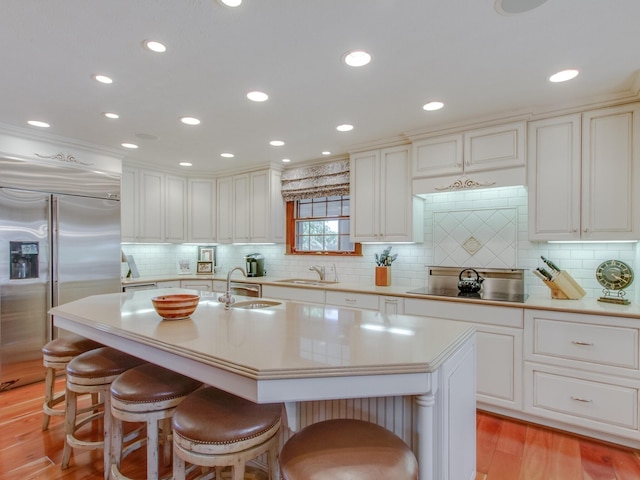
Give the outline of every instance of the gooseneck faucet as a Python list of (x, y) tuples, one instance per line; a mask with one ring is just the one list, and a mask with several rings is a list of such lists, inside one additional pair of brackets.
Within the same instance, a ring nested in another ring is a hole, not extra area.
[(314, 265), (309, 268), (310, 271), (314, 271), (319, 274), (320, 280), (320, 281), (324, 281), (325, 279), (325, 267), (321, 266), (316, 266)]
[(234, 302), (235, 304), (235, 298), (231, 294), (230, 289), (231, 291), (231, 285), (230, 287), (232, 273), (237, 270), (241, 271), (245, 278), (247, 276), (246, 271), (241, 267), (235, 267), (230, 269), (227, 275), (226, 286), (226, 291), (224, 295), (219, 296), (218, 301), (225, 304), (225, 310), (229, 310)]

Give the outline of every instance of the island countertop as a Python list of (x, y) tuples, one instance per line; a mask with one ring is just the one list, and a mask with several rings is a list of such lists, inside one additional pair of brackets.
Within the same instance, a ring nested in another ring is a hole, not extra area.
[(152, 296), (184, 292), (194, 293), (193, 290), (171, 288), (91, 296), (53, 308), (51, 314), (109, 334), (166, 350), (181, 356), (201, 360), (220, 368), (255, 379), (424, 372), (434, 372), (443, 360), (473, 333), (473, 328), (461, 323), (438, 319), (400, 315), (385, 315), (379, 312), (282, 301), (279, 305), (263, 309), (225, 309), (215, 296), (202, 296), (197, 310), (190, 318), (181, 320), (164, 320), (154, 311), (151, 301)]

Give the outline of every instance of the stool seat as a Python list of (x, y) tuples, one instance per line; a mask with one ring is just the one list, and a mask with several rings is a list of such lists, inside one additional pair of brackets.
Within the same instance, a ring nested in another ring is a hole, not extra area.
[(43, 364), (46, 369), (45, 374), (45, 399), (43, 403), (43, 416), (42, 431), (48, 430), (51, 416), (65, 416), (64, 408), (56, 408), (56, 405), (63, 403), (66, 397), (64, 393), (55, 394), (55, 377), (57, 372), (66, 368), (67, 364), (76, 356), (90, 350), (101, 347), (102, 345), (92, 340), (73, 334), (69, 334), (55, 339), (49, 342), (42, 348), (43, 360)]
[(397, 436), (383, 427), (366, 421), (350, 419), (332, 419), (309, 425), (292, 436), (285, 444), (280, 454), (280, 463), (282, 478), (288, 480), (416, 480), (418, 476), (418, 467), (416, 458), (410, 448)]
[[(109, 475), (109, 468), (111, 459), (110, 444), (111, 414), (109, 389), (112, 382), (120, 374), (129, 369), (145, 363), (143, 360), (109, 347), (101, 347), (81, 354), (72, 359), (66, 367), (67, 377), (66, 388), (67, 402), (65, 416), (65, 441), (61, 465), (63, 470), (68, 468), (72, 448), (91, 449), (104, 449), (105, 480)], [(103, 426), (104, 436), (102, 440), (94, 441), (81, 440), (76, 433), (82, 426), (90, 423), (99, 418), (103, 418)], [(77, 396), (81, 394), (98, 394), (101, 401), (79, 411), (77, 407)], [(89, 415), (80, 415), (89, 411)]]
[[(110, 388), (111, 400), (111, 411), (113, 418), (113, 427), (111, 432), (112, 450), (111, 479), (127, 479), (120, 471), (122, 459), (145, 443), (147, 448), (147, 480), (155, 480), (159, 478), (159, 469), (158, 465), (160, 444), (164, 444), (164, 455), (165, 465), (171, 462), (171, 420), (176, 408), (186, 396), (202, 386), (201, 382), (153, 364), (144, 364), (125, 371), (113, 381)], [(133, 435), (123, 438), (123, 422), (144, 422), (146, 426), (146, 437), (141, 437), (136, 429)]]
[(222, 467), (232, 466), (232, 480), (244, 479), (246, 462), (267, 452), (271, 479), (279, 480), (279, 469), (277, 460), (282, 404), (257, 404), (213, 387), (208, 387), (196, 391), (186, 397), (176, 410), (173, 417), (174, 479), (180, 480), (185, 478), (185, 462), (195, 465), (216, 468), (216, 478), (222, 475)]

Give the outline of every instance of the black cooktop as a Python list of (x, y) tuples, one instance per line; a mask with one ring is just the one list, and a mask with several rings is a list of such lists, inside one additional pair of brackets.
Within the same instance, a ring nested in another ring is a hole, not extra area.
[(408, 291), (409, 294), (427, 295), (447, 297), (454, 297), (476, 299), (491, 301), (499, 301), (517, 303), (524, 303), (529, 295), (524, 294), (514, 293), (507, 292), (507, 293), (492, 291), (482, 291), (475, 293), (469, 293), (461, 292), (456, 289), (429, 289), (427, 286), (419, 289)]

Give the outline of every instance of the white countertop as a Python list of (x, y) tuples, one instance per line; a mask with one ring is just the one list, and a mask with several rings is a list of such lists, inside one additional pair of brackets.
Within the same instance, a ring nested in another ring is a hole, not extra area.
[(155, 346), (174, 354), (198, 360), (247, 377), (263, 379), (284, 378), (305, 378), (350, 375), (376, 375), (392, 373), (434, 372), (444, 360), (473, 334), (474, 329), (463, 323), (439, 319), (398, 315), (388, 316), (372, 311), (288, 302), (265, 309), (226, 309), (217, 300), (217, 295), (202, 296), (197, 311), (187, 320), (164, 320), (157, 315), (151, 303), (152, 296), (183, 292), (193, 293), (193, 290), (171, 288), (91, 296), (53, 308), (53, 315), (145, 345)]
[[(496, 305), (520, 308), (553, 310), (567, 312), (616, 316), (640, 319), (640, 302), (633, 302), (629, 305), (619, 305), (601, 302), (595, 298), (585, 297), (579, 300), (558, 300), (552, 299), (548, 296), (529, 296), (524, 303), (489, 301), (476, 299), (410, 294), (406, 292), (416, 287), (394, 286), (383, 287), (372, 284), (355, 284), (343, 282), (316, 286), (285, 283), (276, 278), (266, 277), (245, 278), (240, 275), (232, 277), (233, 281), (291, 287), (296, 288), (319, 289), (394, 296), (409, 298), (419, 298), (443, 301), (473, 303), (487, 305)], [(202, 279), (211, 280), (226, 280), (226, 275), (175, 275), (130, 279), (124, 279), (122, 285), (129, 285), (148, 282), (161, 281)]]

